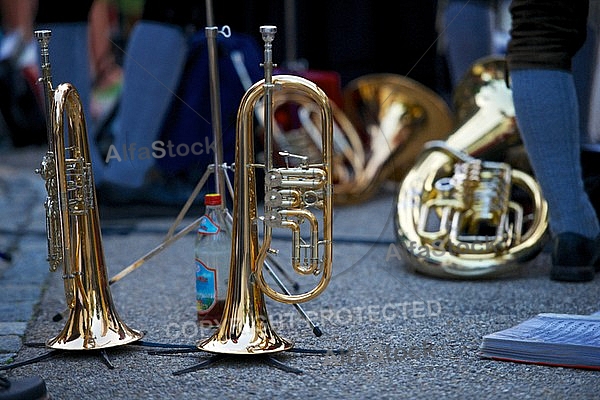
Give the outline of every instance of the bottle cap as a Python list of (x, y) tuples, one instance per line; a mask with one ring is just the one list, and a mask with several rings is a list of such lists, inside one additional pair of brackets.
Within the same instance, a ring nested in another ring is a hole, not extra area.
[(205, 205), (208, 206), (220, 205), (221, 203), (221, 195), (217, 193), (212, 193), (210, 194), (206, 194), (205, 197)]

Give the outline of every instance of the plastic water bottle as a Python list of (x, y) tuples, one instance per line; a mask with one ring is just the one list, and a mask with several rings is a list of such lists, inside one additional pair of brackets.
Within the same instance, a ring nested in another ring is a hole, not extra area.
[(203, 326), (211, 327), (219, 325), (222, 315), (228, 286), (231, 246), (231, 235), (230, 226), (227, 220), (226, 211), (222, 206), (221, 194), (205, 194), (205, 215), (201, 218), (197, 233), (195, 248), (196, 278), (196, 301), (198, 322)]

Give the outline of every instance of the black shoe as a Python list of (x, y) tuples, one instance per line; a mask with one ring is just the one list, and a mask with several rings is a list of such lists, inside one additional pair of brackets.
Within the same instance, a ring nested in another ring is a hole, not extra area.
[(38, 376), (29, 376), (31, 377), (19, 378), (11, 378), (11, 379), (0, 377), (0, 400), (45, 400), (50, 399), (44, 380)]
[(600, 269), (600, 235), (595, 239), (590, 239), (578, 234), (568, 232), (557, 235), (554, 239), (552, 253), (552, 266), (550, 276), (552, 280), (574, 282), (581, 282), (590, 281), (594, 279), (595, 272)]

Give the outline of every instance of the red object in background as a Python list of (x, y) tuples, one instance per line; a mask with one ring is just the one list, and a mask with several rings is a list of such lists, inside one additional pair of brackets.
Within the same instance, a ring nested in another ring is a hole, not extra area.
[[(340, 73), (332, 71), (301, 69), (298, 70), (281, 68), (274, 70), (274, 75), (283, 74), (299, 76), (312, 82), (322, 89), (334, 105), (340, 108), (343, 102)], [(283, 134), (294, 132), (302, 125), (298, 112), (299, 105), (293, 101), (279, 105), (274, 111), (274, 117)], [(316, 147), (310, 146), (311, 148), (301, 148), (305, 155), (312, 154), (313, 159), (320, 150)], [(286, 151), (296, 152), (300, 149), (294, 149), (292, 143), (285, 142)], [(275, 154), (274, 159), (277, 165), (284, 165), (285, 161)], [(276, 140), (276, 146), (283, 145)], [(302, 136), (294, 135), (296, 139)], [(303, 144), (308, 146), (308, 143)]]
[(343, 104), (342, 95), (341, 78), (340, 74), (334, 71), (314, 70), (309, 69), (298, 71), (289, 71), (282, 69), (278, 69), (273, 73), (278, 74), (287, 74), (300, 76), (313, 82), (323, 90), (335, 105), (341, 108)]

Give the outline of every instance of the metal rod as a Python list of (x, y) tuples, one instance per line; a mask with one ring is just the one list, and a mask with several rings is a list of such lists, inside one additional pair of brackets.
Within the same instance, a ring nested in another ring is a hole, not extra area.
[(211, 112), (213, 132), (213, 137), (215, 144), (214, 148), (215, 180), (215, 184), (216, 192), (220, 194), (223, 200), (222, 207), (226, 204), (225, 197), (226, 193), (224, 183), (223, 172), (220, 168), (223, 162), (223, 155), (221, 106), (219, 76), (216, 38), (219, 32), (213, 22), (212, 1), (206, 0), (207, 27), (205, 29), (207, 44), (209, 64), (210, 93), (211, 97)]
[[(322, 332), (320, 328), (316, 325), (314, 323), (300, 305), (296, 303), (292, 303), (292, 305), (301, 316), (310, 326), (315, 336), (319, 337), (322, 336)], [(271, 276), (283, 292), (287, 295), (291, 294), (270, 266), (269, 261), (265, 260), (264, 262), (264, 266), (266, 270)], [(272, 258), (270, 262), (273, 262)]]
[(113, 284), (117, 282), (141, 266), (147, 261), (164, 250), (169, 246), (182, 237), (193, 230), (198, 226), (200, 222), (200, 218), (198, 218), (180, 231), (170, 237), (161, 243), (153, 249), (121, 271), (114, 276), (109, 280), (109, 284)]
[(172, 224), (165, 238), (167, 240), (172, 237), (176, 229), (180, 224), (184, 217), (186, 216), (189, 209), (192, 205), (194, 201), (204, 186), (210, 175), (215, 169), (213, 165), (209, 165), (207, 169), (200, 180), (197, 184), (193, 191), (188, 198), (188, 199), (178, 214), (175, 220)]
[(49, 52), (49, 44), (51, 37), (51, 30), (38, 30), (33, 33), (38, 41), (40, 48), (41, 76), (38, 80), (43, 84), (44, 94), (46, 125), (48, 132), (48, 149), (53, 148), (54, 140), (50, 130), (51, 125), (50, 121), (51, 117), (50, 106), (50, 100), (53, 92), (52, 83), (51, 66)]
[(214, 16), (213, 11), (212, 0), (206, 0), (205, 7), (206, 5), (206, 10), (207, 26), (213, 26), (214, 24)]
[(272, 44), (277, 28), (274, 26), (261, 26), (260, 29), (264, 43), (264, 60), (263, 64), (264, 72), (264, 97), (263, 101), (264, 107), (263, 111), (264, 113), (263, 121), (264, 125), (264, 142), (265, 164), (265, 175), (272, 169), (273, 165), (271, 153), (272, 153), (272, 145), (271, 140), (273, 132), (272, 110), (273, 104), (273, 91), (274, 87), (272, 79), (274, 65), (272, 54)]
[(297, 36), (296, 23), (296, 4), (295, 0), (285, 0), (285, 11), (284, 15), (285, 19), (285, 31), (286, 53), (286, 67), (290, 69), (294, 69), (297, 62), (297, 45), (296, 40)]

